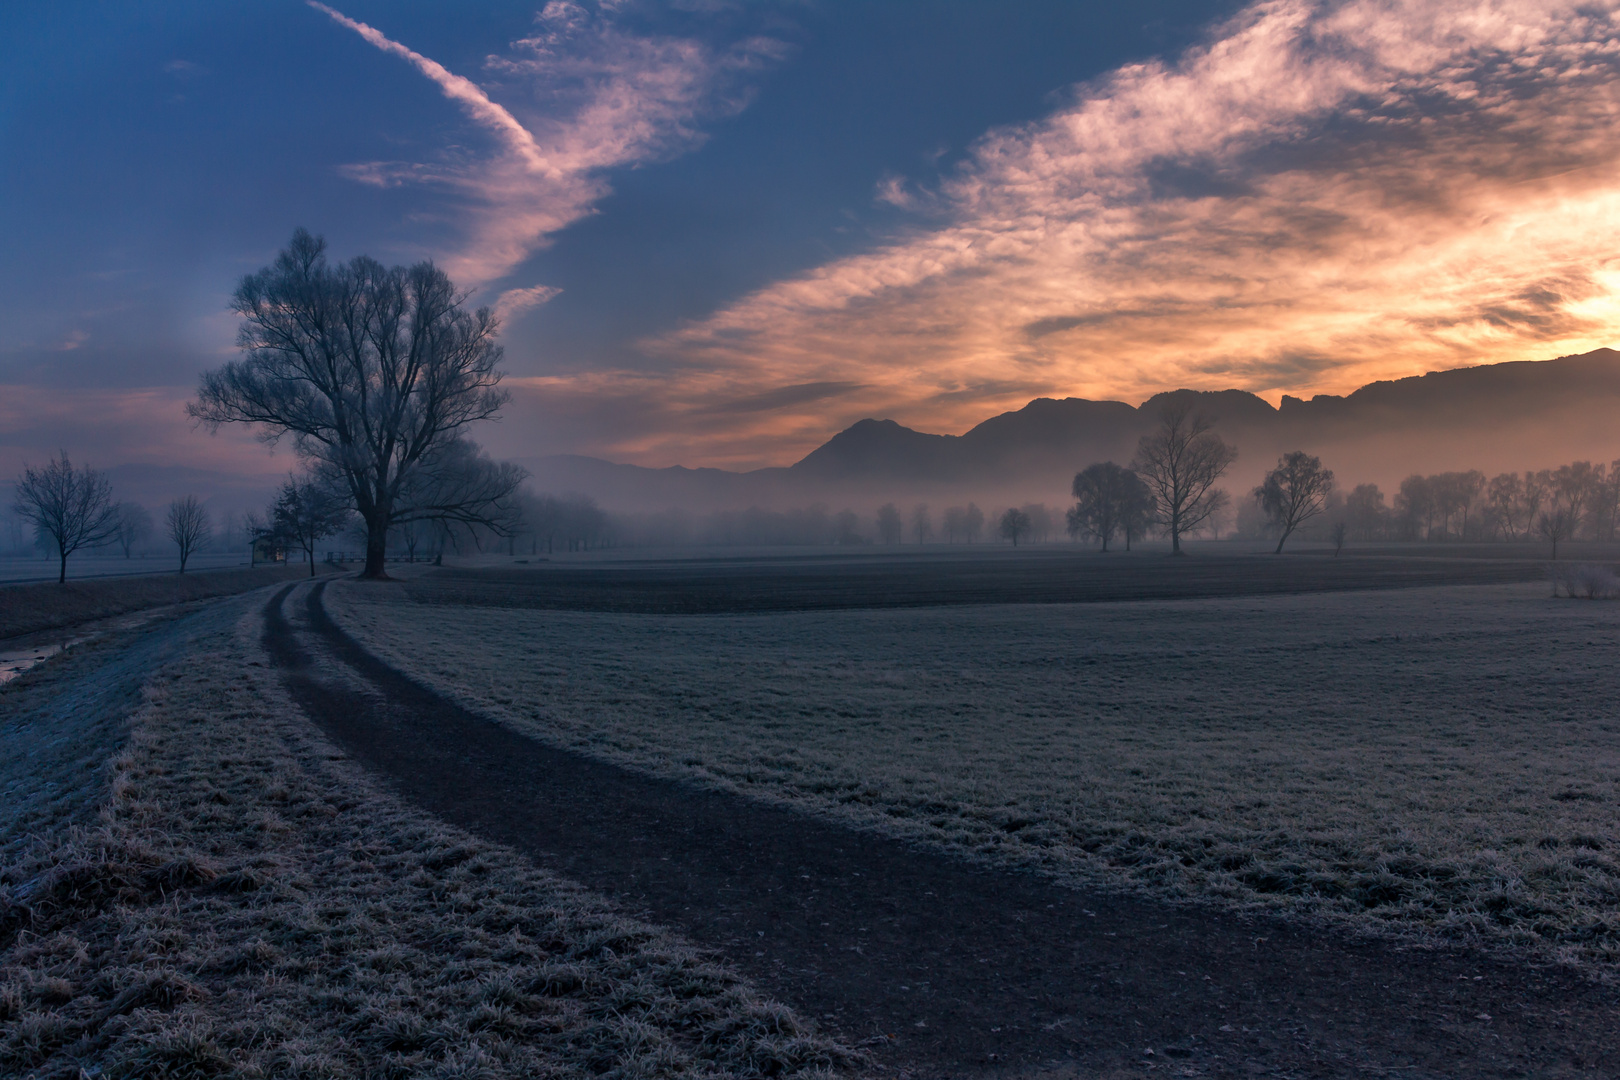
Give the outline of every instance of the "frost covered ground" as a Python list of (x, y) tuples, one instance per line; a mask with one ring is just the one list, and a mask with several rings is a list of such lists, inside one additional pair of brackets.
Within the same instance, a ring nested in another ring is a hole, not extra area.
[(671, 934), (616, 913), (603, 899), (394, 800), (326, 742), (289, 699), (263, 648), (262, 594), (219, 602), (168, 625), (115, 634), (72, 648), (0, 689), (0, 1076), (39, 1078), (440, 1078), (817, 1076), (859, 1060)]
[(1205, 600), (666, 616), (415, 604), (402, 587), (339, 583), (327, 606), (366, 646), (411, 675), (535, 737), (662, 774), (683, 776), (990, 860), (1098, 884), (1321, 917), (1367, 929), (1518, 945), (1578, 962), (1620, 959), (1620, 679), (1620, 605), (1549, 599), (1547, 585), (1498, 585)]

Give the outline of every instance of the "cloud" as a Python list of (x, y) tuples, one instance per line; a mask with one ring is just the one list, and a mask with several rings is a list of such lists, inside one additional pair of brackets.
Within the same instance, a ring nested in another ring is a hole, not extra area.
[(561, 292), (560, 288), (542, 285), (510, 289), (501, 293), (494, 305), (495, 314), (505, 323), (531, 309), (546, 303)]
[[(1620, 123), (1620, 50), (1614, 4), (1547, 0), (1268, 0), (1248, 8), (1177, 59), (1131, 64), (1079, 87), (1039, 121), (988, 131), (930, 198), (930, 215), (872, 249), (763, 288), (704, 319), (642, 342), (651, 361), (667, 366), (670, 393), (657, 395), (667, 438), (639, 434), (601, 450), (645, 461), (651, 447), (678, 447), (686, 460), (734, 459), (745, 445), (762, 457), (790, 460), (860, 410), (935, 430), (956, 430), (1037, 394), (1140, 399), (1173, 386), (1338, 393), (1372, 380), (1476, 363), (1550, 357), (1620, 342)], [(705, 393), (742, 401), (781, 386), (858, 385), (825, 403), (817, 433), (802, 401), (724, 431), (679, 419), (702, 412)], [(881, 178), (877, 199), (904, 207), (909, 197), (902, 177)]]
[(640, 36), (621, 29), (614, 21), (615, 5), (603, 5), (599, 13), (567, 0), (551, 0), (537, 16), (535, 34), (512, 43), (509, 56), (490, 56), (483, 67), (494, 92), (524, 106), (500, 104), (488, 89), (329, 6), (310, 0), (309, 4), (376, 47), (409, 62), (496, 141), (494, 153), (482, 158), (450, 157), (438, 162), (371, 162), (348, 165), (342, 173), (359, 182), (387, 188), (410, 183), (440, 186), (457, 197), (462, 207), (465, 238), (460, 249), (439, 260), (458, 283), (480, 287), (502, 279), (557, 232), (587, 215), (608, 191), (607, 170), (658, 160), (687, 150), (703, 141), (702, 122), (741, 110), (749, 99), (746, 77), (782, 55), (782, 45), (757, 36), (723, 48), (684, 38)]
[(917, 199), (906, 188), (906, 180), (899, 175), (890, 173), (883, 176), (876, 185), (874, 197), (876, 202), (892, 206), (899, 209), (910, 209), (916, 205)]

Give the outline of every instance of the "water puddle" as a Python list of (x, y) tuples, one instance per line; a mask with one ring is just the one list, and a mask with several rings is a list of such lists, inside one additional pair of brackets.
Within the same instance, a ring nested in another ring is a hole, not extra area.
[(5, 683), (39, 663), (61, 652), (66, 645), (77, 643), (70, 641), (65, 643), (43, 644), (33, 648), (13, 651), (0, 651), (0, 683)]

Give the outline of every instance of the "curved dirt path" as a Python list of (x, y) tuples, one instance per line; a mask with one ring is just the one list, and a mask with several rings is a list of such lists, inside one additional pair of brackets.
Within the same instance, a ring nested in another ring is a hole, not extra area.
[(1615, 1075), (1620, 1069), (1620, 993), (1554, 971), (1460, 953), (1412, 951), (1194, 908), (1074, 891), (1033, 877), (985, 872), (951, 858), (742, 799), (636, 773), (535, 742), (447, 702), (367, 654), (325, 616), (320, 585), (305, 590), (290, 623), (287, 586), (266, 608), (266, 643), (303, 710), (354, 757), (387, 777), (400, 794), (451, 822), (526, 853), (537, 862), (616, 898), (625, 907), (716, 949), (764, 989), (872, 1050), (882, 1070), (912, 1076), (1165, 1074), (1266, 1076), (1543, 1077)]

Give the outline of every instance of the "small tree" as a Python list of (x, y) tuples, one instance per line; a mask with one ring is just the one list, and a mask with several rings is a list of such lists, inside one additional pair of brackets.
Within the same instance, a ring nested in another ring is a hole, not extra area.
[(877, 525), (881, 542), (885, 544), (897, 544), (901, 542), (902, 524), (901, 515), (897, 506), (891, 502), (880, 507), (877, 513)]
[(947, 508), (943, 516), (943, 527), (947, 542), (954, 544), (959, 536), (965, 537), (966, 531), (966, 515), (965, 508), (959, 506)]
[(1163, 408), (1159, 430), (1141, 437), (1133, 467), (1152, 491), (1158, 519), (1172, 539), (1172, 554), (1181, 556), (1181, 536), (1196, 529), (1226, 504), (1226, 494), (1213, 486), (1237, 458), (1237, 451), (1212, 431), (1212, 420), (1193, 412), (1190, 402), (1174, 400)]
[(271, 509), (270, 517), (275, 534), (305, 552), (309, 564), (311, 577), (315, 576), (315, 547), (320, 540), (337, 532), (349, 521), (351, 514), (345, 498), (329, 483), (317, 478), (298, 479), (290, 476), (281, 488)]
[(1330, 540), (1334, 546), (1334, 556), (1339, 557), (1347, 538), (1348, 527), (1345, 521), (1341, 520), (1334, 523), (1330, 531)]
[(1109, 544), (1116, 532), (1120, 531), (1127, 504), (1141, 483), (1135, 474), (1111, 461), (1090, 465), (1074, 477), (1071, 491), (1077, 502), (1070, 513), (1071, 534), (1077, 530), (1100, 541), (1102, 553), (1109, 551)]
[(1280, 554), (1287, 539), (1304, 522), (1322, 513), (1334, 483), (1333, 472), (1322, 468), (1320, 458), (1308, 455), (1301, 451), (1292, 451), (1279, 458), (1277, 467), (1269, 472), (1261, 485), (1254, 490), (1253, 495), (1272, 524), (1280, 533), (1275, 553)]
[(977, 542), (982, 532), (985, 521), (985, 516), (982, 510), (973, 502), (969, 502), (964, 510), (963, 524), (967, 541), (969, 544)]
[(927, 504), (918, 504), (913, 508), (911, 516), (914, 537), (919, 545), (927, 543), (932, 538), (933, 530), (931, 515)]
[(1027, 535), (1031, 528), (1031, 522), (1028, 514), (1023, 510), (1016, 508), (1010, 508), (1002, 516), (999, 523), (1000, 535), (1011, 541), (1014, 547), (1018, 546), (1020, 538)]
[(1053, 517), (1050, 509), (1043, 503), (1027, 503), (1020, 508), (1029, 520), (1028, 537), (1031, 542), (1043, 543), (1048, 539), (1053, 528)]
[(81, 547), (93, 547), (107, 542), (116, 535), (117, 515), (111, 500), (111, 485), (98, 471), (87, 466), (73, 467), (65, 450), (40, 470), (25, 466), (23, 477), (16, 483), (15, 512), (51, 541), (59, 558), (59, 583), (65, 583), (65, 572), (68, 556)]
[(180, 573), (184, 573), (189, 558), (206, 543), (210, 529), (209, 514), (193, 494), (183, 498), (172, 501), (168, 509), (166, 520), (168, 536), (178, 547), (180, 562)]
[(1351, 527), (1351, 531), (1360, 541), (1369, 542), (1382, 537), (1387, 527), (1390, 515), (1383, 494), (1375, 484), (1359, 484), (1347, 496), (1345, 504), (1346, 523)]
[(1537, 518), (1537, 529), (1541, 536), (1552, 544), (1551, 557), (1555, 562), (1558, 557), (1558, 546), (1560, 542), (1570, 538), (1575, 524), (1578, 519), (1575, 513), (1566, 507), (1556, 507), (1551, 510), (1542, 512)]
[(131, 558), (133, 547), (151, 533), (153, 525), (151, 515), (144, 507), (132, 502), (121, 502), (115, 505), (116, 526), (113, 538), (121, 549), (126, 560)]

